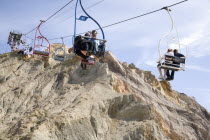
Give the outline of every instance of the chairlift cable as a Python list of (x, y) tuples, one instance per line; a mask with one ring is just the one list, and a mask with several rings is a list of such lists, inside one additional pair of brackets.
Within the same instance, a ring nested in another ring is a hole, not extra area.
[[(85, 9), (89, 9), (99, 4), (105, 0), (102, 0), (98, 2), (93, 4), (94, 5), (91, 5)], [(73, 15), (71, 16), (57, 22), (54, 23), (57, 24), (65, 21), (75, 16)], [(81, 11), (79, 12), (77, 13), (79, 13), (83, 12)]]
[[(70, 1), (65, 5), (53, 14), (48, 18), (45, 20), (45, 23), (48, 21), (54, 16), (62, 10), (72, 2), (74, 1), (72, 0)], [(26, 35), (27, 35), (37, 29), (37, 25), (36, 27), (32, 29), (32, 30), (25, 34)]]
[[(185, 2), (189, 0), (185, 0), (168, 6), (163, 7), (163, 8), (152, 11), (147, 13), (136, 16), (131, 18), (127, 19), (114, 23), (113, 23), (109, 25), (104, 26), (102, 27), (103, 29), (106, 28), (116, 25), (126, 22), (131, 20), (145, 16), (158, 12), (167, 9), (165, 8), (173, 7), (180, 4)], [(63, 36), (63, 38), (66, 38), (74, 36), (75, 35), (70, 35), (66, 36)], [(59, 36), (58, 38), (53, 38), (48, 40), (55, 40), (60, 38)], [(83, 33), (76, 34), (79, 35), (86, 33), (87, 32), (83, 32)], [(94, 30), (100, 30), (100, 28), (96, 29)]]
[(137, 16), (124, 20), (111, 24), (103, 27), (104, 28), (105, 28), (119, 24), (125, 22), (138, 18), (152, 14), (158, 12), (162, 10), (166, 10), (164, 9), (167, 8), (175, 6), (184, 2), (188, 1), (189, 0), (186, 0), (179, 2), (169, 6), (164, 7), (160, 9), (149, 12), (141, 15)]
[[(70, 18), (69, 17), (67, 18), (61, 18), (63, 17), (68, 13), (72, 11), (72, 9), (73, 11), (75, 7), (75, 3), (73, 6), (68, 9), (67, 9), (63, 12), (55, 16), (53, 19), (54, 20), (58, 18), (58, 20), (53, 23), (50, 24), (56, 24), (66, 20)], [(87, 0), (83, 3), (86, 3), (90, 1)], [(101, 0), (103, 1), (105, 0)], [(99, 2), (101, 2), (100, 0)], [(98, 3), (97, 1), (96, 3)], [(72, 16), (71, 15), (71, 17), (72, 17)], [(60, 20), (59, 21), (59, 19), (60, 19)], [(49, 23), (48, 22), (48, 24), (49, 24)]]
[(47, 22), (49, 20), (58, 13), (62, 10), (72, 2), (74, 1), (72, 0), (70, 1), (56, 12), (52, 15), (46, 20), (44, 21)]

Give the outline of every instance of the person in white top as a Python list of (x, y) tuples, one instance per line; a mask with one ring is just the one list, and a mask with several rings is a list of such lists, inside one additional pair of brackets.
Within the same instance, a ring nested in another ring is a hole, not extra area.
[(163, 58), (164, 60), (166, 55), (170, 56), (174, 56), (173, 50), (172, 49), (168, 49), (168, 51), (156, 62), (160, 64), (157, 65), (158, 68), (158, 72), (159, 70), (160, 76), (157, 78), (165, 80), (166, 78), (166, 74), (167, 70), (165, 68), (164, 71), (164, 77), (162, 74), (161, 68), (159, 66), (161, 65), (161, 61)]
[(105, 44), (107, 41), (106, 40), (102, 41), (97, 40), (97, 34), (98, 34), (96, 30), (93, 30), (92, 32), (92, 36), (91, 41), (93, 42), (94, 50), (95, 55), (99, 53), (99, 48), (100, 50), (100, 51), (104, 52), (105, 50)]

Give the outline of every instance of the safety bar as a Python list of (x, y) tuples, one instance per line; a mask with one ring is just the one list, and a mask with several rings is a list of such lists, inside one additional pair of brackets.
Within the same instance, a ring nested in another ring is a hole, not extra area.
[[(102, 41), (106, 41), (107, 40), (101, 39), (93, 38), (96, 40)], [(80, 37), (85, 38), (92, 39), (92, 37), (82, 36)]]

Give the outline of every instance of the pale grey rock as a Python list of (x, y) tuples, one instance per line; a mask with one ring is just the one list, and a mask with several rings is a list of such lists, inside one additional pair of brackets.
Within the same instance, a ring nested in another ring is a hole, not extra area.
[(0, 140), (183, 140), (210, 140), (210, 116), (208, 112), (196, 102), (196, 100), (184, 94), (172, 90), (169, 82), (159, 82), (151, 72), (147, 72), (139, 69), (134, 65), (120, 62), (114, 55), (107, 51), (105, 57), (97, 62), (95, 66), (90, 68), (90, 70), (82, 70), (80, 67), (80, 59), (75, 55), (70, 53), (68, 59), (64, 62), (56, 62), (51, 59), (47, 62), (34, 59), (25, 59), (21, 56), (11, 53), (0, 55)]

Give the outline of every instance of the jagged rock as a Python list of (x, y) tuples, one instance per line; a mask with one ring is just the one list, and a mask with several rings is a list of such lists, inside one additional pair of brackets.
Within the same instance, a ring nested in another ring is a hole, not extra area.
[(0, 140), (97, 140), (170, 140), (210, 140), (210, 114), (192, 98), (173, 90), (167, 81), (159, 82), (151, 72), (147, 72), (139, 69), (134, 65), (120, 62), (113, 54), (107, 52), (104, 58), (100, 59), (95, 66), (90, 68), (90, 70), (82, 70), (80, 67), (80, 58), (70, 53), (68, 59), (63, 62), (55, 63), (52, 59), (47, 62), (31, 58), (27, 61), (21, 56), (11, 53), (0, 55)]

